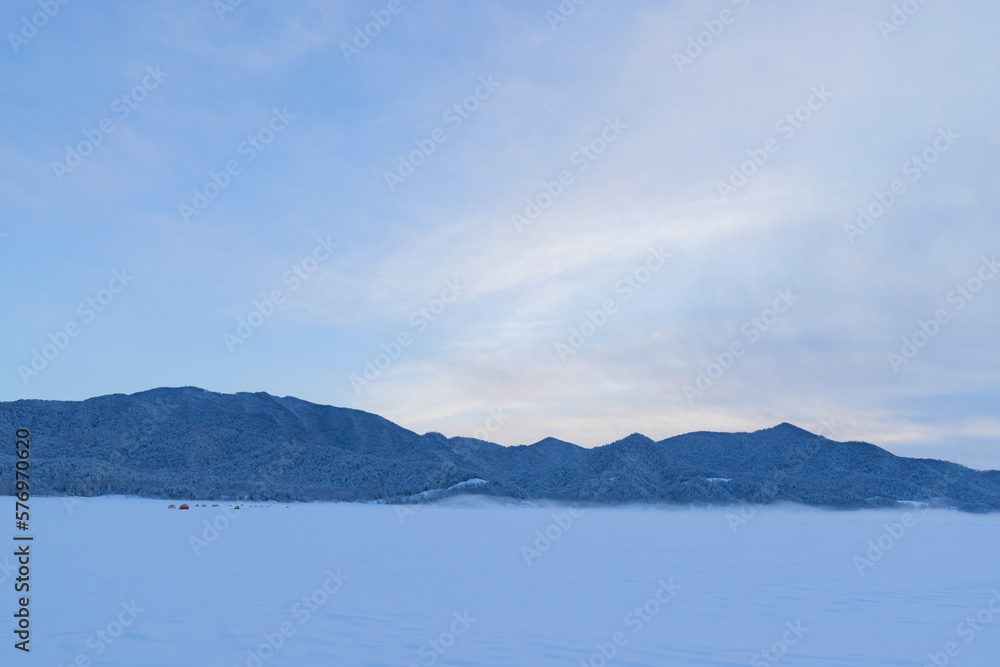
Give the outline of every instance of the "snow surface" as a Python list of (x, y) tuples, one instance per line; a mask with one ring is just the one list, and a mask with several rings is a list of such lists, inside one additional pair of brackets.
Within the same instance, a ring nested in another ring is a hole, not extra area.
[[(626, 508), (506, 507), (468, 496), (441, 506), (381, 506), (377, 505), (250, 503), (220, 533), (202, 535), (206, 521), (224, 525), (228, 507), (167, 510), (168, 500), (33, 498), (32, 652), (22, 656), (7, 629), (2, 664), (139, 666), (324, 665), (363, 666), (463, 665), (603, 665), (598, 645), (609, 651), (615, 638), (625, 640), (607, 664), (637, 667), (679, 665), (923, 666), (931, 653), (964, 667), (993, 666), (1000, 651), (1000, 616), (988, 611), (994, 591), (1000, 590), (1000, 516), (921, 510), (833, 512), (795, 507), (690, 509)], [(12, 557), (0, 558), (0, 598), (9, 627), (14, 603)], [(278, 649), (248, 656), (283, 626), (291, 632)], [(859, 562), (879, 541), (889, 549), (869, 567)], [(133, 602), (139, 611), (133, 624), (119, 629), (119, 623)], [(302, 598), (311, 596), (315, 608), (306, 619)], [(770, 647), (782, 654), (776, 662), (760, 652)], [(205, 539), (194, 552), (191, 536)], [(959, 654), (944, 656), (950, 641)], [(645, 621), (633, 610), (646, 605)]]
[(448, 488), (451, 489), (476, 487), (488, 484), (488, 481), (483, 479), (477, 478), (473, 478), (456, 484)]

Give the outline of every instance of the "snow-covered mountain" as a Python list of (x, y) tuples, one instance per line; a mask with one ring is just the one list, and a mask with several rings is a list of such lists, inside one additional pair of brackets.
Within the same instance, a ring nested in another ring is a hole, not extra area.
[[(528, 446), (507, 447), (471, 438), (449, 438), (437, 433), (419, 435), (374, 414), (261, 393), (225, 395), (189, 387), (156, 389), (131, 395), (110, 395), (77, 402), (25, 400), (0, 404), (0, 428), (11, 434), (20, 427), (32, 430), (32, 484), (35, 494), (80, 495), (132, 494), (145, 497), (413, 502), (470, 493), (530, 500), (547, 499), (578, 502), (759, 503), (786, 501), (837, 507), (874, 507), (916, 502), (973, 511), (1000, 510), (1000, 471), (976, 471), (942, 460), (901, 458), (868, 443), (832, 441), (787, 424), (751, 433), (691, 433), (656, 442), (637, 433), (603, 447), (587, 449), (550, 437)], [(0, 494), (13, 494), (12, 457), (0, 458)]]

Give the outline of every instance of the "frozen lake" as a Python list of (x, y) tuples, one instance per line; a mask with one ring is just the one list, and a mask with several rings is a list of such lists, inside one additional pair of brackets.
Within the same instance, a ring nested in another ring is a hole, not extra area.
[[(603, 665), (663, 667), (667, 665), (798, 665), (819, 666), (936, 665), (995, 666), (1000, 647), (1000, 517), (905, 508), (894, 511), (834, 512), (797, 508), (735, 509), (589, 509), (476, 506), (391, 506), (332, 504), (279, 504), (175, 510), (160, 500), (36, 498), (32, 500), (32, 652), (16, 652), (8, 630), (3, 665), (230, 666)], [(3, 609), (14, 609), (13, 556), (0, 557)]]

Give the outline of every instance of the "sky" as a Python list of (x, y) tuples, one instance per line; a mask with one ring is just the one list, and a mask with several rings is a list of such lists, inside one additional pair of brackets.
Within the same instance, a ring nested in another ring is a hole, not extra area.
[(5, 315), (0, 331), (0, 400), (70, 400), (170, 386), (197, 386), (220, 392), (257, 391), (374, 412), (414, 431), (479, 437), (510, 446), (551, 436), (593, 447), (639, 432), (656, 439), (698, 430), (750, 431), (787, 421), (835, 439), (870, 441), (900, 455), (945, 458), (979, 468), (1000, 468), (1000, 280), (998, 74), (996, 3), (699, 1), (438, 2), (425, 0), (359, 2), (195, 0), (167, 3), (10, 0), (0, 10), (3, 92), (0, 173), (0, 267)]

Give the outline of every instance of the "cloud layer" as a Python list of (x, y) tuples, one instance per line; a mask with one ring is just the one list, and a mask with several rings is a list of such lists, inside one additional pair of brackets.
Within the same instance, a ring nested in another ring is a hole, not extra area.
[[(9, 323), (0, 329), (6, 377), (0, 398), (79, 398), (167, 385), (197, 385), (220, 391), (264, 391), (376, 412), (415, 430), (471, 436), (500, 408), (506, 419), (489, 437), (504, 444), (528, 443), (550, 435), (593, 447), (639, 431), (657, 439), (692, 430), (751, 430), (787, 420), (815, 430), (832, 419), (842, 439), (867, 439), (902, 454), (944, 457), (981, 467), (1000, 468), (998, 400), (1000, 285), (989, 268), (1000, 250), (995, 193), (998, 187), (996, 6), (979, 1), (952, 8), (927, 2), (911, 15), (895, 13), (891, 2), (777, 7), (754, 1), (582, 3), (472, 3), (270, 3), (247, 0), (227, 12), (206, 1), (167, 8), (155, 3), (67, 4), (29, 39), (20, 34), (39, 6), (26, 1), (5, 5), (1, 21), (16, 36), (1, 63), (8, 90), (0, 172), (3, 212), (0, 245)], [(123, 268), (136, 277), (120, 293), (102, 292)], [(321, 261), (314, 252), (324, 238), (337, 249)], [(148, 67), (166, 73), (153, 84)]]

